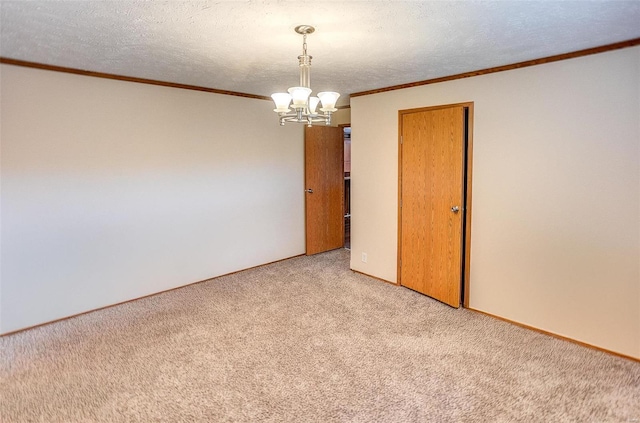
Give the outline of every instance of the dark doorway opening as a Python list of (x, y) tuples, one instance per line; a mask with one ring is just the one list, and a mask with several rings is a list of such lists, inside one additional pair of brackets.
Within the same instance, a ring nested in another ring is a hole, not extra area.
[(346, 249), (350, 249), (350, 224), (351, 220), (350, 199), (350, 191), (351, 179), (350, 175), (351, 171), (351, 126), (343, 126), (344, 142), (344, 215), (344, 225), (345, 231), (344, 238), (344, 245)]

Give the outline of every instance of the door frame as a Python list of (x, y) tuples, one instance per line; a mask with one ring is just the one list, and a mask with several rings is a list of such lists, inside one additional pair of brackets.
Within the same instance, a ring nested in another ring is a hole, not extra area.
[(462, 106), (466, 111), (467, 116), (466, 123), (466, 144), (463, 150), (463, 167), (465, 171), (464, 183), (465, 185), (464, 189), (465, 205), (463, 209), (464, 217), (462, 230), (463, 234), (462, 275), (461, 287), (462, 303), (462, 307), (469, 308), (470, 265), (471, 237), (472, 194), (473, 130), (474, 102), (463, 102), (450, 104), (408, 109), (398, 111), (398, 201), (397, 205), (398, 215), (397, 281), (396, 285), (401, 285), (401, 270), (400, 265), (402, 254), (402, 210), (401, 206), (402, 184), (402, 119), (403, 115), (413, 113)]

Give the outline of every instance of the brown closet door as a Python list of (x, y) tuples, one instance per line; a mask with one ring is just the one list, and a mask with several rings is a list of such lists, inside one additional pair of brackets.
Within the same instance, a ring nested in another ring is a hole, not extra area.
[(399, 273), (401, 285), (417, 291), (457, 308), (460, 304), (461, 295), (463, 223), (464, 161), (464, 106), (454, 106), (445, 108), (425, 109), (401, 114), (400, 221), (400, 268)]
[(310, 255), (339, 248), (344, 246), (344, 171), (343, 167), (344, 151), (343, 129), (338, 127), (314, 126), (305, 128), (305, 171), (306, 225), (306, 254)]

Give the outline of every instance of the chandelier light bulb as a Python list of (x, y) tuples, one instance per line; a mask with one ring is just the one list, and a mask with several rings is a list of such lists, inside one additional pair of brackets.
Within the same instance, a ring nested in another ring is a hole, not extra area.
[(271, 96), (276, 106), (275, 112), (282, 113), (286, 113), (290, 111), (289, 104), (291, 103), (292, 97), (289, 93), (275, 93), (271, 95)]
[(318, 96), (322, 104), (322, 108), (320, 110), (324, 112), (335, 112), (336, 110), (335, 105), (340, 95), (339, 93), (335, 92), (319, 92)]
[(317, 114), (316, 109), (320, 99), (317, 97), (314, 96), (309, 98), (309, 104), (308, 111), (309, 109), (309, 114), (313, 115)]
[(307, 108), (307, 101), (310, 94), (312, 90), (306, 87), (292, 87), (287, 90), (291, 95), (293, 102), (293, 107), (296, 109), (303, 108)]

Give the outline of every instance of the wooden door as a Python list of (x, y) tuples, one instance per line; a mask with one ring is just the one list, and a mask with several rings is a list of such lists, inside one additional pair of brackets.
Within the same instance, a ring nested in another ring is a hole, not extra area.
[(310, 255), (342, 247), (344, 243), (344, 188), (343, 153), (344, 149), (343, 132), (342, 128), (323, 126), (305, 127), (305, 176), (306, 220), (306, 254)]
[(400, 119), (400, 217), (399, 274), (400, 284), (434, 298), (456, 308), (460, 306), (461, 297), (463, 248), (464, 196), (465, 112), (463, 105), (401, 112)]

